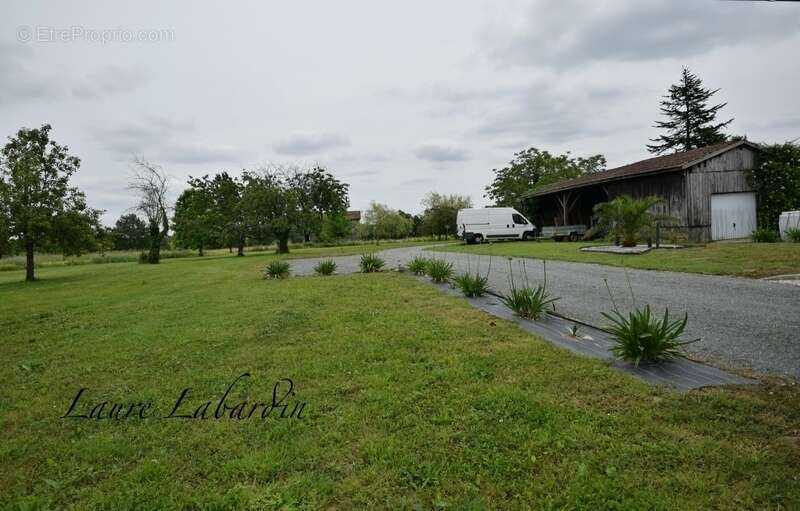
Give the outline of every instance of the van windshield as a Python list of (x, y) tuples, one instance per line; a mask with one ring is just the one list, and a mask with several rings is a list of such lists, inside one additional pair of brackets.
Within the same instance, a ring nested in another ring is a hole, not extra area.
[(514, 213), (516, 214), (512, 214), (512, 218), (514, 222), (514, 223), (519, 224), (528, 224), (528, 223), (521, 215)]

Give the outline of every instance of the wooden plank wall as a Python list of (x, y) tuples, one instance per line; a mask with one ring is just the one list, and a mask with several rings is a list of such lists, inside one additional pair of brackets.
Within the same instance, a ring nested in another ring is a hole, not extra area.
[(694, 166), (688, 169), (686, 179), (687, 215), (690, 238), (694, 241), (705, 242), (710, 240), (711, 212), (710, 200), (711, 194), (722, 193), (748, 192), (754, 190), (750, 178), (751, 171), (755, 165), (755, 152), (751, 149), (744, 147), (740, 147)]
[(654, 195), (664, 199), (664, 203), (655, 207), (655, 212), (669, 215), (677, 219), (679, 225), (688, 226), (685, 203), (686, 186), (684, 186), (683, 171), (676, 171), (667, 173), (628, 179), (623, 181), (613, 182), (606, 185), (611, 198), (626, 194), (638, 199), (648, 196)]

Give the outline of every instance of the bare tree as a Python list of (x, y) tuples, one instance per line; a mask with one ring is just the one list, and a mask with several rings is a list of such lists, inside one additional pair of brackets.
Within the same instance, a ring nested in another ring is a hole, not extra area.
[(143, 158), (136, 158), (132, 163), (133, 175), (128, 185), (128, 189), (135, 191), (139, 196), (139, 202), (133, 209), (145, 217), (148, 223), (150, 246), (146, 261), (151, 264), (158, 264), (160, 260), (160, 250), (163, 239), (167, 236), (169, 229), (167, 194), (169, 177), (163, 171), (161, 167), (149, 162)]

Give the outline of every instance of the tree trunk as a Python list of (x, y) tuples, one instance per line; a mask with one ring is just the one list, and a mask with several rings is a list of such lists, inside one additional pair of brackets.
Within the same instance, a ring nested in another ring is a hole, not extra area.
[(147, 260), (149, 264), (159, 264), (160, 260), (160, 240), (155, 240), (151, 245), (148, 254)]
[(34, 268), (34, 245), (32, 241), (26, 241), (25, 245), (26, 249), (26, 281), (35, 281)]
[(623, 247), (635, 247), (637, 244), (637, 240), (635, 236), (633, 236), (627, 235), (623, 237), (622, 244)]
[(150, 246), (147, 258), (147, 262), (150, 264), (158, 264), (160, 260), (160, 248), (162, 239), (160, 230), (158, 224), (151, 224), (149, 228), (150, 234)]
[(289, 254), (288, 240), (289, 236), (287, 232), (286, 234), (282, 234), (278, 236), (278, 243), (277, 254)]
[(306, 232), (305, 234), (304, 232), (304, 241), (305, 243), (309, 243), (310, 242), (310, 238), (311, 236), (310, 232)]
[(237, 246), (237, 256), (244, 256), (244, 251), (245, 241), (243, 237), (239, 239)]
[(201, 243), (199, 246), (199, 257), (203, 257), (204, 255), (203, 249), (203, 245)]

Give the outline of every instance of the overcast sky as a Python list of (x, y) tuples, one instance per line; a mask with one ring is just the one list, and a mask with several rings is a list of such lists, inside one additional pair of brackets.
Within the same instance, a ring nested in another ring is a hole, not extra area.
[(137, 155), (161, 164), (172, 178), (176, 196), (188, 176), (255, 168), (268, 162), (320, 164), (351, 185), (351, 209), (365, 209), (372, 200), (417, 213), (421, 197), (429, 191), (469, 194), (477, 206), (486, 204), (482, 190), (492, 177), (491, 169), (504, 165), (515, 152), (530, 146), (582, 156), (603, 153), (612, 167), (647, 157), (645, 145), (655, 132), (659, 98), (679, 77), (682, 65), (689, 66), (709, 87), (722, 89), (715, 98), (729, 103), (721, 115), (735, 118), (729, 131), (757, 141), (782, 141), (800, 137), (800, 3), (651, 0), (611, 1), (372, 1), (134, 2), (3, 2), (0, 20), (0, 133), (5, 137), (24, 127), (53, 124), (53, 137), (83, 161), (73, 181), (86, 192), (91, 206), (104, 209), (108, 225), (135, 202), (126, 189), (130, 160)]

